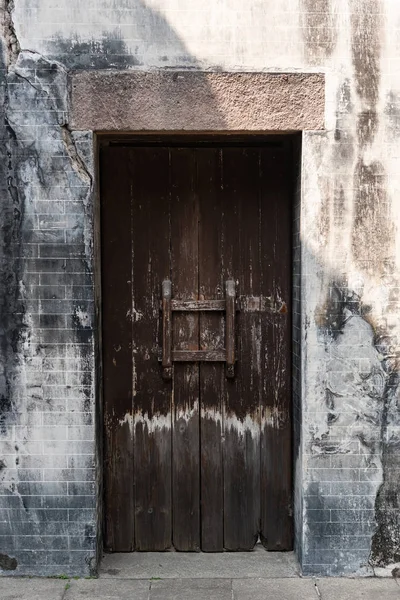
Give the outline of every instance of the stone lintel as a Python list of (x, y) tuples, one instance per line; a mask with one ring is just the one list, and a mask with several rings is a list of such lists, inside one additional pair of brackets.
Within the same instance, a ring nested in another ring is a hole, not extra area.
[(70, 128), (76, 130), (135, 132), (147, 131), (190, 132), (270, 132), (312, 130), (324, 130), (325, 92), (325, 75), (312, 73), (230, 73), (191, 71), (104, 71), (77, 71), (70, 73)]

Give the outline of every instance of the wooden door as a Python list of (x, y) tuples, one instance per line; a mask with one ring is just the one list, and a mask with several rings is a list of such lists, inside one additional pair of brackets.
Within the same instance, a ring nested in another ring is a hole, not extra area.
[[(284, 140), (273, 144), (248, 146), (215, 144), (169, 146), (158, 143), (134, 146), (108, 145), (101, 149), (102, 294), (105, 457), (105, 548), (110, 551), (161, 550), (200, 551), (251, 550), (259, 539), (268, 550), (286, 550), (292, 548), (290, 364), (291, 246), (291, 143)], [(234, 348), (234, 368), (226, 363)], [(227, 298), (227, 284), (235, 295), (234, 300)]]

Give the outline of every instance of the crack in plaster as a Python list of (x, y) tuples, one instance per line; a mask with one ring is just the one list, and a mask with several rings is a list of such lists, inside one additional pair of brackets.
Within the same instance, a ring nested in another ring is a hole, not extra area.
[(8, 67), (15, 64), (21, 51), (20, 43), (17, 37), (13, 20), (14, 2), (13, 0), (1, 0), (0, 5), (0, 11), (2, 15), (1, 23), (2, 27), (7, 57), (7, 65)]
[(87, 184), (92, 190), (93, 181), (92, 176), (87, 168), (78, 152), (72, 132), (69, 127), (67, 123), (66, 123), (61, 126), (62, 137), (65, 148), (70, 159), (73, 167), (80, 176)]

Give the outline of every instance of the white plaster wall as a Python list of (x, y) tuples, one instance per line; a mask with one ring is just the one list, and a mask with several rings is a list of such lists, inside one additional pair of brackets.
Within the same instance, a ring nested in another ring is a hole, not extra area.
[(144, 67), (199, 66), (206, 69), (218, 67), (224, 70), (250, 70), (303, 69), (304, 65), (301, 32), (302, 6), (298, 0), (233, 2), (228, 0), (194, 3), (189, 0), (120, 0), (94, 0), (90, 2), (53, 0), (47, 2), (38, 0), (23, 0), (16, 3), (15, 14), (18, 35), (22, 46), (46, 53), (52, 40), (62, 38), (81, 43), (116, 37), (124, 41), (128, 53), (135, 55)]

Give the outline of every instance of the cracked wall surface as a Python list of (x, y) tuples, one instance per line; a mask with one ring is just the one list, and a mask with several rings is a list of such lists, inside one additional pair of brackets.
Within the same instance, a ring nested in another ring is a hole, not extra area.
[[(301, 175), (296, 184), (294, 242), (294, 440), (296, 546), (304, 574), (384, 574), (400, 563), (399, 495), (400, 491), (399, 340), (400, 186), (400, 4), (395, 0), (257, 0), (229, 5), (221, 0), (195, 7), (189, 0), (100, 0), (96, 2), (28, 0), (3, 0), (1, 7), (2, 49), (0, 100), (2, 106), (0, 180), (1, 265), (0, 396), (0, 574), (32, 574), (89, 573), (95, 563), (99, 513), (94, 424), (96, 335), (93, 282), (93, 131), (71, 131), (67, 97), (67, 74), (70, 69), (196, 70), (248, 72), (323, 72), (325, 76), (325, 130), (303, 132)], [(210, 104), (220, 123), (228, 122), (223, 104), (214, 95)]]
[(87, 574), (94, 570), (96, 534), (94, 447), (94, 367), (92, 253), (92, 133), (70, 132), (67, 120), (67, 73), (62, 65), (33, 52), (20, 51), (15, 59), (2, 68), (3, 110), (1, 156), (1, 291), (0, 444), (3, 467), (0, 471), (0, 523), (2, 555), (0, 569), (6, 574)]

